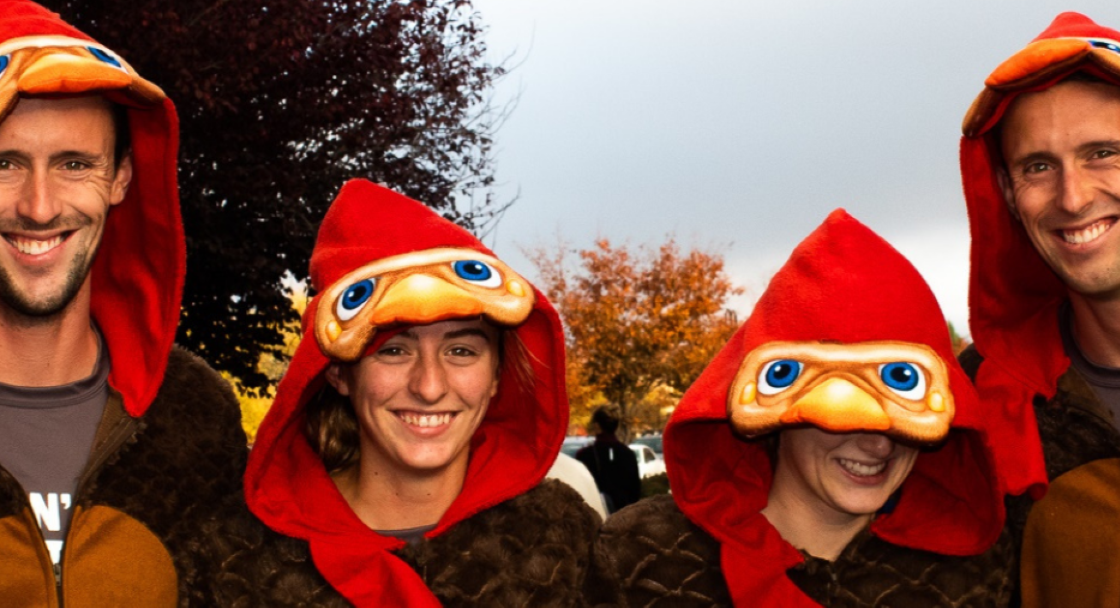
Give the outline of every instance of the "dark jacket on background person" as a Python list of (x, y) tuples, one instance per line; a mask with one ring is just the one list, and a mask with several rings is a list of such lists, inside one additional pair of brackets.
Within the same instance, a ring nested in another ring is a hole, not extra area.
[(580, 449), (574, 457), (584, 464), (591, 473), (599, 490), (608, 499), (607, 510), (612, 513), (638, 501), (641, 496), (641, 480), (636, 456), (628, 446), (619, 441), (613, 433), (600, 433), (593, 443)]
[[(587, 591), (591, 605), (632, 607), (745, 606), (775, 607), (850, 606), (1006, 606), (1010, 596), (1009, 573), (1013, 566), (1008, 536), (1001, 535), (1004, 519), (1003, 502), (988, 440), (990, 427), (1003, 421), (981, 407), (965, 375), (954, 359), (942, 314), (931, 291), (909, 261), (864, 226), (839, 209), (795, 249), (788, 262), (777, 272), (749, 318), (685, 394), (666, 427), (663, 444), (672, 496), (645, 500), (616, 514), (603, 526)], [(773, 479), (775, 442), (770, 434), (747, 440), (731, 426), (729, 407), (741, 397), (732, 387), (748, 354), (761, 347), (786, 343), (848, 345), (900, 343), (925, 346), (945, 364), (942, 381), (956, 408), (945, 440), (921, 449), (907, 478), (865, 529), (854, 537), (834, 561), (811, 557), (785, 540), (764, 515)]]
[(247, 448), (237, 403), (227, 383), (201, 360), (172, 346), (179, 317), (185, 268), (185, 245), (176, 179), (178, 123), (174, 107), (159, 88), (143, 79), (122, 59), (38, 5), (22, 0), (0, 0), (0, 42), (5, 50), (0, 76), (0, 120), (7, 116), (19, 94), (98, 94), (127, 107), (134, 174), (124, 200), (110, 210), (91, 272), (91, 315), (102, 336), (110, 359), (109, 396), (94, 441), (92, 453), (73, 501), (72, 518), (56, 572), (26, 494), (9, 472), (0, 468), (0, 604), (7, 606), (212, 606), (197, 551), (200, 531), (216, 505), (240, 490)]
[(1120, 436), (1110, 413), (1072, 365), (1063, 346), (1059, 320), (1069, 289), (1040, 256), (1020, 223), (1010, 213), (997, 177), (1003, 163), (998, 124), (1019, 94), (1046, 89), (1077, 73), (1120, 87), (1120, 34), (1076, 13), (1062, 13), (1037, 38), (994, 70), (964, 119), (960, 161), (971, 232), (970, 327), (974, 344), (960, 358), (974, 379), (979, 394), (989, 409), (1012, 416), (1017, 423), (1005, 426), (994, 443), (1007, 494), (1020, 496), (1009, 500), (1008, 521), (1014, 540), (1021, 543), (1023, 605), (1117, 605), (1120, 601), (1120, 535), (1107, 533), (1120, 515)]
[[(562, 327), (554, 309), (540, 293), (518, 277), (497, 276), (496, 284), (534, 302), (526, 320), (508, 329), (525, 349), (533, 377), (527, 386), (511, 375), (514, 371), (502, 364), (497, 391), (471, 441), (469, 463), (461, 492), (433, 528), (413, 543), (378, 533), (362, 522), (340, 493), (305, 434), (307, 404), (320, 393), (331, 358), (325, 354), (316, 330), (316, 315), (330, 314), (337, 306), (330, 289), (355, 270), (385, 259), (429, 284), (440, 282), (433, 273), (456, 266), (447, 256), (463, 261), (492, 259), (492, 254), (473, 236), (417, 202), (364, 180), (351, 180), (342, 189), (322, 222), (311, 261), (312, 284), (320, 293), (305, 309), (303, 338), (278, 389), (276, 400), (260, 429), (246, 475), (245, 491), (250, 513), (234, 504), (208, 539), (218, 556), (233, 554), (215, 576), (215, 588), (221, 605), (242, 606), (578, 606), (583, 602), (581, 591), (600, 519), (573, 489), (559, 482), (542, 480), (558, 453), (568, 424)], [(413, 264), (438, 254), (446, 264)], [(343, 332), (327, 338), (342, 344)], [(450, 309), (444, 319), (463, 316)], [(382, 301), (370, 295), (369, 308)]]

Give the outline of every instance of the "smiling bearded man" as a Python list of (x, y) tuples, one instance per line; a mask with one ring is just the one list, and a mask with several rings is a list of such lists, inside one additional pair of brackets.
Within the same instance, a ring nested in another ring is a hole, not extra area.
[(0, 302), (31, 324), (47, 324), (70, 304), (85, 284), (100, 241), (109, 208), (123, 201), (132, 173), (131, 157), (114, 154), (115, 126), (110, 103), (100, 96), (84, 96), (62, 99), (23, 98), (0, 125), (0, 232), (11, 247), (0, 248)]
[(1120, 537), (1112, 532), (1120, 504), (1120, 225), (1120, 32), (1100, 26), (1081, 14), (1063, 13), (1031, 43), (995, 69), (964, 120), (961, 165), (972, 233), (970, 319), (974, 344), (960, 359), (974, 379), (983, 401), (995, 411), (1007, 412), (1019, 420), (994, 442), (1008, 494), (1024, 495), (1010, 502), (1009, 525), (1021, 544), (1023, 605), (1114, 605), (1120, 602)]
[(197, 551), (201, 527), (224, 497), (238, 495), (247, 450), (237, 404), (227, 384), (202, 361), (174, 346), (185, 267), (185, 241), (179, 213), (176, 168), (178, 124), (173, 105), (158, 87), (140, 77), (122, 58), (60, 20), (58, 16), (26, 0), (0, 0), (0, 271), (0, 571), (0, 597), (7, 606), (167, 606), (215, 604), (201, 584), (208, 566)]

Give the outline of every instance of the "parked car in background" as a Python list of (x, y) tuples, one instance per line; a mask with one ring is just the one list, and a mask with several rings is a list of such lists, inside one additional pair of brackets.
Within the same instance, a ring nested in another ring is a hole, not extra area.
[(577, 452), (582, 448), (594, 442), (594, 437), (588, 436), (566, 436), (561, 447), (561, 452), (569, 456), (574, 457)]
[(638, 462), (639, 474), (642, 479), (667, 472), (666, 471), (664, 460), (653, 451), (649, 446), (635, 442), (630, 444), (630, 448), (636, 455)]
[(631, 445), (638, 444), (645, 445), (651, 448), (657, 455), (659, 457), (663, 458), (662, 439), (662, 434), (653, 434), (634, 438)]

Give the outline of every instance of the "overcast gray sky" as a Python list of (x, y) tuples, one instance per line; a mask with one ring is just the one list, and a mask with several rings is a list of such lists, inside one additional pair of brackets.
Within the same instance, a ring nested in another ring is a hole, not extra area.
[(962, 117), (991, 69), (1042, 31), (1059, 11), (1076, 10), (1107, 26), (1120, 27), (1120, 5), (1114, 0), (1077, 1), (1062, 4), (1000, 0), (913, 2), (897, 0), (802, 1), (662, 0), (474, 0), (489, 30), (486, 38), (494, 59), (513, 54), (520, 65), (496, 90), (497, 102), (520, 96), (517, 108), (498, 134), (497, 170), (505, 195), (522, 194), (488, 242), (499, 255), (530, 276), (534, 274), (519, 248), (555, 243), (557, 233), (579, 248), (602, 236), (617, 242), (660, 244), (670, 232), (684, 245), (723, 249), (732, 278), (749, 292), (733, 305), (745, 314), (793, 248), (836, 207), (842, 207), (887, 239), (916, 265), (935, 291), (948, 318), (964, 333), (967, 326), (968, 229), (956, 158)]

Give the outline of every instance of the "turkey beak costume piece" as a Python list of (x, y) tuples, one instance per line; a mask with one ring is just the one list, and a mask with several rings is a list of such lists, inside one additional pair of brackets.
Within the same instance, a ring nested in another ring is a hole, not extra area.
[(0, 0), (0, 120), (5, 119), (24, 96), (51, 97), (98, 95), (127, 108), (133, 175), (124, 200), (110, 210), (91, 274), (92, 296), (91, 311), (114, 358), (108, 382), (120, 392), (128, 414), (139, 416), (147, 410), (161, 384), (179, 320), (186, 257), (177, 183), (178, 120), (172, 103), (157, 86), (141, 78), (121, 56), (62, 21), (59, 16), (27, 0)]
[(1037, 500), (1045, 490), (1047, 477), (1032, 404), (1036, 393), (1053, 398), (1059, 378), (1069, 366), (1059, 335), (1058, 310), (1068, 290), (1037, 252), (1019, 221), (1011, 215), (996, 177), (1003, 164), (997, 125), (1012, 102), (1021, 94), (1047, 89), (1074, 72), (1084, 72), (1120, 87), (1120, 32), (1099, 26), (1085, 16), (1075, 13), (1061, 13), (1041, 35), (993, 71), (964, 119), (960, 153), (961, 171), (971, 230), (970, 327), (976, 350), (985, 358), (975, 379), (978, 392), (991, 404), (995, 414), (1007, 421), (993, 440), (1007, 494), (1020, 494), (1029, 491)]
[(527, 351), (534, 377), (532, 387), (520, 387), (502, 365), (498, 390), (471, 442), (468, 470), (461, 493), (427, 537), (436, 537), (467, 517), (534, 488), (545, 475), (560, 448), (568, 424), (562, 329), (556, 312), (538, 291), (485, 248), (476, 238), (415, 201), (364, 180), (353, 180), (344, 186), (322, 222), (311, 260), (312, 285), (320, 293), (309, 303), (303, 320), (304, 336), (279, 387), (275, 401), (258, 434), (245, 478), (246, 499), (252, 511), (267, 525), (284, 534), (308, 540), (316, 566), (332, 586), (357, 606), (439, 606), (438, 602), (416, 573), (391, 552), (403, 546), (403, 541), (379, 535), (362, 523), (344, 500), (304, 436), (305, 404), (322, 389), (330, 362), (356, 360), (401, 325), (424, 324), (455, 318), (480, 317), (515, 333)]
[(912, 265), (887, 243), (842, 210), (837, 210), (797, 248), (772, 280), (751, 315), (683, 397), (665, 430), (665, 457), (674, 498), (683, 513), (721, 542), (721, 566), (737, 606), (816, 606), (788, 578), (785, 571), (803, 562), (801, 553), (783, 539), (760, 511), (766, 506), (772, 480), (772, 464), (764, 442), (748, 438), (793, 426), (812, 425), (835, 431), (875, 431), (925, 445), (900, 490), (894, 511), (880, 514), (871, 525), (872, 533), (893, 544), (949, 555), (981, 554), (998, 538), (1004, 519), (1002, 496), (988, 447), (988, 427), (995, 422), (980, 412), (976, 395), (953, 355), (944, 318), (933, 294)]
[(325, 353), (333, 359), (346, 362), (358, 360), (379, 329), (401, 325), (424, 325), (451, 318), (482, 317), (499, 326), (515, 326), (523, 322), (532, 309), (535, 299), (527, 281), (499, 260), (491, 256), (457, 248), (436, 248), (378, 260), (346, 275), (334, 283), (319, 300), (315, 326), (315, 336)]

